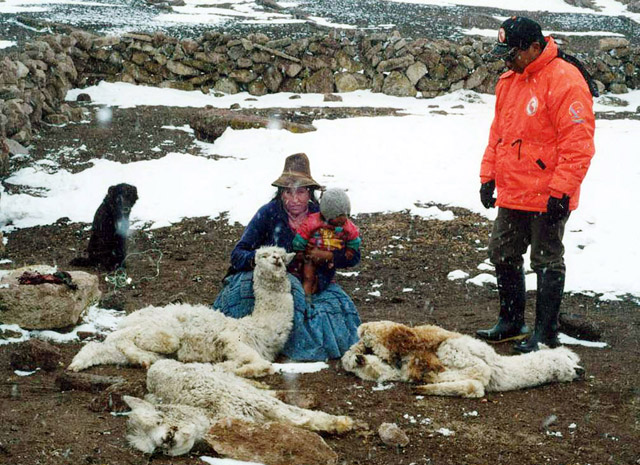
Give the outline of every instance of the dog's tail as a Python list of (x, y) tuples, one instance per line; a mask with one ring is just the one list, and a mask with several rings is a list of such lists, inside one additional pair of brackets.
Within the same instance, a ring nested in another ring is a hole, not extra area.
[(128, 361), (124, 354), (113, 344), (108, 342), (90, 342), (82, 348), (74, 358), (68, 368), (70, 370), (76, 372), (83, 370), (92, 366), (106, 364), (126, 364)]

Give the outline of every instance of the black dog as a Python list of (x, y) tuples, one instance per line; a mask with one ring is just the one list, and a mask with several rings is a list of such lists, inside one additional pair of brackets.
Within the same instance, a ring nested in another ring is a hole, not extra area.
[(80, 257), (73, 259), (69, 264), (79, 266), (88, 266), (97, 265), (111, 271), (123, 266), (126, 255), (130, 211), (138, 199), (137, 190), (135, 186), (123, 183), (109, 187), (108, 192), (95, 214), (92, 226), (92, 232), (88, 247), (88, 258)]

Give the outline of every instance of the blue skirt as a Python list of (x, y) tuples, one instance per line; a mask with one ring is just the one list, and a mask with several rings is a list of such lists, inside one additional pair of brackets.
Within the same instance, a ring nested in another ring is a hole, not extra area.
[[(300, 280), (289, 274), (294, 302), (294, 319), (292, 331), (282, 353), (290, 359), (300, 361), (314, 361), (339, 358), (358, 340), (357, 329), (360, 324), (360, 318), (353, 302), (340, 286), (332, 282), (324, 291), (312, 296), (308, 304)], [(225, 285), (213, 304), (213, 308), (232, 318), (241, 318), (252, 313), (254, 305), (254, 300), (252, 284), (253, 272), (238, 272), (226, 278)]]

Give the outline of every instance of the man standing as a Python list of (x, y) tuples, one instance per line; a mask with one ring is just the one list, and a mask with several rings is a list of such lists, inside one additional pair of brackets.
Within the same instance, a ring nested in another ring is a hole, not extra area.
[[(509, 70), (501, 76), (496, 88), (495, 116), (491, 127), (489, 141), (481, 163), (481, 200), (485, 208), (499, 207), (489, 244), (489, 258), (495, 266), (500, 300), (500, 312), (497, 324), (491, 329), (477, 331), (477, 336), (492, 343), (525, 338), (530, 332), (524, 321), (526, 293), (522, 257), (530, 244), (531, 248), (531, 265), (537, 276), (536, 320), (533, 333), (527, 341), (516, 344), (515, 349), (521, 352), (538, 351), (540, 342), (550, 347), (558, 347), (558, 317), (565, 279), (564, 249), (562, 240), (569, 213), (578, 206), (580, 188), (595, 150), (593, 141), (595, 122), (592, 106), (592, 92), (597, 95), (587, 73), (575, 59), (560, 52), (553, 38), (543, 36), (540, 25), (527, 17), (512, 17), (504, 22), (499, 29), (498, 42), (491, 54), (504, 60)], [(492, 195), (497, 186), (497, 199)]]

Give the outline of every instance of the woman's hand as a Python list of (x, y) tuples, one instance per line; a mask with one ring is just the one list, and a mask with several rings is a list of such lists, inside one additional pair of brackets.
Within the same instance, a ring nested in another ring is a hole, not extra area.
[(319, 248), (314, 247), (306, 249), (306, 255), (314, 264), (319, 265), (331, 264), (333, 261), (333, 252), (319, 249)]

